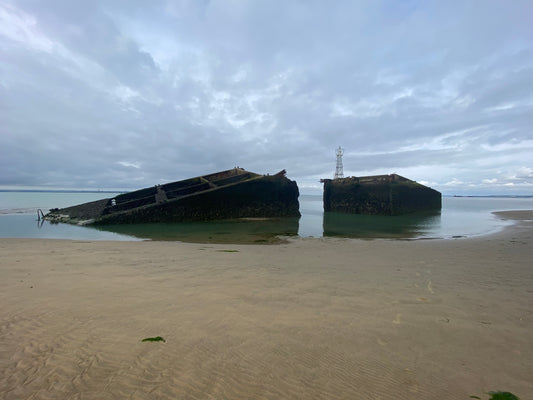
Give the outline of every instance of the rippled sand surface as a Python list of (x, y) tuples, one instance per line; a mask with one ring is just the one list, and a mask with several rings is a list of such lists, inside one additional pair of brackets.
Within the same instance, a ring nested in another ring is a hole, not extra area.
[[(523, 222), (504, 233), (476, 239), (417, 241), (367, 241), (332, 239), (307, 239), (274, 246), (244, 245), (207, 245), (164, 242), (89, 242), (13, 239), (0, 239), (0, 399), (462, 399), (473, 395), (485, 398), (489, 390), (506, 390), (526, 400), (533, 391), (533, 311), (532, 222)], [(141, 342), (146, 337), (162, 336), (167, 342)], [(506, 217), (528, 220), (532, 213)]]

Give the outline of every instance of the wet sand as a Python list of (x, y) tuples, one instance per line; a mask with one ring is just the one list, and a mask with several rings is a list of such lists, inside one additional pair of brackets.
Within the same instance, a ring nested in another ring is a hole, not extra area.
[[(533, 392), (533, 221), (533, 212), (503, 213), (501, 217), (523, 220), (500, 234), (470, 239), (409, 241), (321, 239), (297, 239), (281, 245), (209, 245), (168, 242), (97, 242), (0, 238), (0, 399), (466, 399), (495, 390), (509, 391), (526, 400)], [(146, 337), (162, 336), (167, 342), (141, 342)]]

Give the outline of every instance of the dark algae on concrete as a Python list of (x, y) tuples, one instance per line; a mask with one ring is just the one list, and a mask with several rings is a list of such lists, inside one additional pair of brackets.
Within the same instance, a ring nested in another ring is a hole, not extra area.
[(45, 216), (49, 221), (83, 224), (93, 224), (97, 225), (118, 224), (201, 221), (248, 218), (300, 217), (297, 183), (287, 178), (285, 169), (274, 175), (262, 175), (247, 171), (240, 167), (229, 170), (147, 188), (119, 195), (113, 198), (96, 201), (62, 209), (55, 209)]
[(360, 177), (353, 177), (333, 179), (322, 179), (324, 186), (323, 199), (325, 212), (337, 212), (357, 214), (380, 215), (398, 215), (422, 211), (432, 211), (441, 209), (442, 201), (440, 192), (396, 174)]

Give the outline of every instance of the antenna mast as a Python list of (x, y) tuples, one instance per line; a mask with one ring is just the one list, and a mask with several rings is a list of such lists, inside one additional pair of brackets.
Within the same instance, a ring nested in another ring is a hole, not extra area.
[(336, 165), (336, 169), (334, 179), (339, 179), (344, 177), (343, 172), (343, 167), (342, 158), (344, 149), (342, 149), (339, 145), (339, 147), (336, 151), (337, 160)]

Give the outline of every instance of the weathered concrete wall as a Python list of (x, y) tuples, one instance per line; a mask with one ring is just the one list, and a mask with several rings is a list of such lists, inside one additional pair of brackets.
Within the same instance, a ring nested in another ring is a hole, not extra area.
[(51, 212), (45, 217), (52, 222), (57, 222), (76, 223), (79, 221), (90, 220), (99, 217), (109, 203), (111, 199), (103, 199), (78, 205), (61, 209), (54, 209), (49, 211)]
[(110, 199), (106, 199), (62, 209), (53, 209), (46, 217), (49, 221), (71, 223), (118, 224), (164, 222), (178, 222), (241, 218), (299, 217), (299, 194), (297, 183), (286, 178), (284, 170), (275, 175), (259, 175), (240, 168), (236, 168), (208, 175), (156, 186), (122, 194)]
[(172, 200), (161, 204), (144, 206), (134, 210), (105, 215), (95, 221), (96, 224), (112, 224), (158, 222), (176, 222), (210, 220), (237, 218), (248, 218), (289, 217), (300, 216), (298, 199), (299, 193), (296, 182), (290, 180), (283, 176), (265, 176), (260, 178)]
[(390, 179), (378, 179), (374, 181), (355, 178), (349, 178), (333, 180), (327, 179), (323, 180), (324, 184), (323, 202), (325, 212), (332, 211), (359, 214), (382, 215), (398, 215), (420, 211), (441, 209), (441, 193), (435, 190), (404, 178), (395, 179), (392, 175)]

